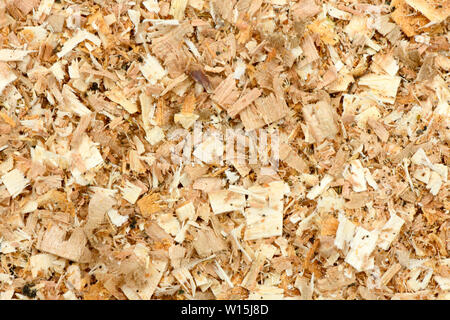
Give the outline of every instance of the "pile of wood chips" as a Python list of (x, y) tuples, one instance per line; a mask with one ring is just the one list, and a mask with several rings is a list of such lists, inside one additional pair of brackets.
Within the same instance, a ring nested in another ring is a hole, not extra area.
[[(450, 299), (450, 213), (448, 170), (450, 159), (449, 20), (450, 0), (15, 0), (1, 0), (0, 11), (0, 299)], [(176, 155), (186, 145), (185, 132), (192, 133), (196, 124), (217, 132), (238, 128), (243, 132), (278, 132), (280, 165), (227, 163), (215, 160), (218, 150), (214, 138), (194, 145), (193, 162), (183, 164)]]

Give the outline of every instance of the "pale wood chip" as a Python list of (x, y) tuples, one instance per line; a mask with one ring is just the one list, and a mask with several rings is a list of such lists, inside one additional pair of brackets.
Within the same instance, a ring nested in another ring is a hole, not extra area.
[(335, 137), (339, 130), (335, 119), (335, 115), (331, 105), (324, 101), (320, 101), (316, 104), (311, 104), (303, 106), (303, 114), (309, 130), (314, 138), (315, 142), (318, 143), (322, 142), (325, 139), (332, 139)]
[(320, 12), (321, 12), (321, 8), (320, 6), (316, 4), (315, 0), (301, 0), (293, 5), (291, 8), (292, 13), (293, 17), (297, 20), (304, 20), (310, 17), (312, 17), (316, 15)]
[(226, 79), (221, 82), (219, 86), (215, 89), (212, 98), (212, 100), (218, 104), (226, 109), (228, 106), (233, 104), (239, 98), (239, 93), (236, 87), (235, 78), (234, 80), (233, 75), (229, 75)]
[(187, 220), (191, 220), (195, 217), (196, 211), (195, 213), (195, 208), (192, 202), (187, 202), (189, 203), (184, 204), (176, 209), (175, 211), (177, 216), (181, 222), (183, 222)]
[(373, 129), (375, 133), (382, 142), (387, 142), (389, 138), (389, 133), (381, 122), (378, 121), (373, 119), (368, 119), (367, 124)]
[(258, 112), (263, 119), (266, 124), (270, 124), (283, 118), (288, 114), (289, 110), (284, 100), (277, 99), (273, 94), (268, 95), (270, 96), (258, 98), (255, 102), (257, 112)]
[(29, 51), (25, 50), (18, 50), (4, 49), (0, 49), (0, 61), (6, 62), (13, 61), (23, 61), (25, 57), (29, 54)]
[(137, 105), (133, 102), (126, 98), (126, 97), (121, 89), (117, 88), (114, 89), (105, 93), (106, 96), (112, 101), (118, 104), (124, 108), (128, 113), (132, 114), (138, 111)]
[(372, 90), (366, 93), (370, 95), (381, 101), (388, 103), (393, 104), (397, 95), (397, 91), (401, 81), (401, 78), (397, 76), (380, 75), (372, 74), (368, 74), (359, 79), (359, 85), (366, 86)]
[(337, 228), (335, 241), (334, 243), (337, 248), (345, 252), (347, 252), (349, 248), (349, 246), (353, 238), (354, 234), (356, 230), (356, 226), (349, 220), (348, 220), (344, 214), (340, 213), (339, 212), (338, 222), (339, 220), (338, 230)]
[(285, 162), (291, 167), (295, 169), (299, 172), (307, 172), (308, 168), (308, 167), (304, 160), (287, 144), (281, 144), (280, 146), (279, 157), (280, 155), (280, 160)]
[(224, 213), (237, 210), (238, 211), (242, 211), (246, 203), (244, 195), (226, 190), (221, 190), (217, 191), (213, 191), (208, 193), (210, 204), (214, 214)]
[(443, 0), (442, 4), (435, 3), (431, 0), (405, 0), (405, 2), (416, 10), (420, 12), (429, 19), (432, 23), (439, 23), (445, 20), (450, 14), (450, 2), (447, 0)]
[(2, 62), (0, 62), (0, 94), (3, 93), (4, 89), (11, 83), (17, 79), (17, 77), (15, 74), (9, 67), (6, 63)]
[(262, 93), (260, 90), (255, 88), (248, 92), (240, 98), (232, 105), (227, 109), (228, 114), (233, 118), (238, 114), (245, 108), (255, 101)]
[(94, 229), (100, 226), (104, 221), (106, 213), (112, 208), (115, 203), (112, 190), (101, 189), (97, 189), (96, 191), (90, 200), (88, 210), (88, 214), (86, 223), (84, 229), (87, 235), (91, 235)]
[(80, 29), (74, 36), (65, 42), (60, 52), (57, 53), (57, 56), (60, 58), (68, 54), (69, 53), (77, 46), (82, 42), (86, 40), (88, 40), (92, 42), (97, 46), (101, 46), (101, 41), (98, 37), (93, 34), (88, 32), (88, 31)]
[(378, 241), (378, 246), (384, 250), (388, 249), (392, 242), (399, 233), (405, 221), (394, 213), (391, 213), (391, 217), (390, 218), (386, 223), (381, 230)]
[(205, 230), (197, 230), (194, 238), (193, 245), (200, 257), (206, 257), (210, 256), (215, 253), (226, 250), (227, 247), (224, 241), (218, 236), (209, 228)]
[(9, 172), (5, 174), (1, 177), (1, 180), (6, 187), (9, 193), (13, 198), (19, 195), (28, 185), (30, 181), (26, 178), (25, 178), (23, 174), (20, 170), (16, 169), (14, 169)]
[(240, 118), (243, 123), (245, 127), (246, 131), (250, 131), (258, 129), (263, 127), (267, 124), (266, 123), (260, 115), (257, 109), (254, 105), (250, 105), (250, 106), (246, 108), (239, 114)]
[(365, 229), (361, 227), (356, 227), (356, 233), (350, 244), (350, 250), (345, 259), (345, 261), (355, 268), (358, 272), (365, 270), (372, 269), (374, 264), (374, 259), (370, 256), (376, 246), (379, 235), (379, 231), (374, 231), (370, 232)]
[(401, 269), (402, 268), (400, 264), (398, 263), (391, 265), (385, 272), (381, 278), (381, 280), (380, 281), (383, 286), (387, 285), (391, 280)]
[(56, 225), (53, 225), (39, 238), (36, 247), (39, 250), (53, 254), (75, 262), (86, 263), (91, 259), (91, 254), (89, 250), (86, 246), (87, 240), (83, 229), (77, 228), (73, 230), (68, 240), (64, 240), (67, 235), (67, 232)]
[(283, 217), (282, 212), (270, 208), (264, 207), (266, 208), (249, 208), (245, 211), (246, 219), (246, 226), (244, 238), (246, 240), (252, 240), (282, 235), (282, 229)]

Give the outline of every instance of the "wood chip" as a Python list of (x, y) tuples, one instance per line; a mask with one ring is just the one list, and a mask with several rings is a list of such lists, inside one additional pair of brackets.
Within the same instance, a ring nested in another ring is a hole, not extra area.
[(18, 196), (28, 185), (30, 181), (24, 177), (23, 173), (19, 170), (18, 169), (14, 169), (9, 172), (5, 174), (0, 178), (11, 196), (14, 197)]
[(245, 205), (245, 196), (237, 193), (226, 190), (218, 190), (220, 191), (215, 191), (208, 193), (209, 200), (214, 214), (218, 214), (232, 211), (237, 210), (242, 210)]

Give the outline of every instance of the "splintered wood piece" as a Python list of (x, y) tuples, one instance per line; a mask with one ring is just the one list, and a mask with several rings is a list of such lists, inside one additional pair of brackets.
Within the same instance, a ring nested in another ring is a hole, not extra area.
[(179, 207), (175, 210), (177, 216), (181, 222), (183, 222), (187, 220), (191, 220), (194, 218), (195, 214), (195, 208), (193, 203), (191, 202), (189, 202)]
[(171, 3), (170, 11), (169, 12), (175, 19), (179, 20), (183, 20), (184, 16), (184, 12), (186, 8), (188, 1), (189, 0), (172, 0)]
[(180, 123), (183, 127), (184, 129), (188, 129), (191, 127), (192, 127), (199, 117), (199, 115), (191, 113), (178, 113), (174, 115), (174, 122), (176, 123)]
[(450, 289), (450, 279), (447, 277), (439, 276), (435, 275), (434, 278), (434, 279), (438, 284), (443, 291), (449, 291)]
[(350, 244), (350, 249), (345, 259), (345, 261), (355, 268), (358, 272), (365, 270), (372, 269), (374, 264), (374, 259), (370, 256), (376, 246), (379, 235), (379, 231), (374, 231), (370, 232), (365, 229), (361, 227), (356, 227), (356, 233)]
[(208, 194), (210, 204), (214, 214), (219, 214), (234, 211), (243, 211), (246, 202), (245, 199), (245, 195), (226, 190), (219, 190), (217, 191), (213, 191)]
[(308, 168), (304, 160), (287, 144), (281, 144), (280, 146), (279, 157), (280, 155), (280, 160), (286, 162), (286, 164), (295, 169), (300, 173), (303, 172), (307, 172)]
[(266, 123), (263, 119), (259, 114), (255, 106), (254, 105), (250, 105), (250, 106), (246, 108), (242, 111), (240, 113), (240, 118), (244, 125), (247, 131), (251, 131), (257, 129), (262, 128)]
[(283, 181), (274, 181), (269, 184), (267, 188), (258, 188), (258, 190), (249, 190), (249, 205), (250, 207), (245, 210), (246, 223), (246, 227), (244, 235), (244, 240), (252, 240), (282, 235), (283, 223), (283, 197), (290, 192), (289, 188)]
[(386, 223), (381, 230), (380, 235), (379, 234), (378, 246), (384, 250), (387, 250), (394, 239), (399, 233), (405, 221), (394, 213), (392, 213), (390, 218)]
[(173, 236), (176, 236), (180, 231), (181, 227), (178, 219), (171, 213), (166, 213), (164, 214), (159, 214), (156, 219), (157, 222), (159, 226), (160, 227), (167, 233)]
[(214, 231), (209, 228), (205, 230), (197, 230), (193, 243), (193, 245), (200, 257), (206, 257), (210, 256), (215, 253), (226, 250), (227, 248), (224, 241), (214, 233)]
[(128, 181), (126, 181), (125, 186), (122, 190), (122, 197), (130, 203), (132, 204), (136, 203), (136, 202), (143, 190), (138, 186)]
[(306, 34), (301, 44), (301, 48), (303, 52), (304, 57), (305, 57), (302, 61), (298, 66), (300, 68), (304, 67), (307, 65), (320, 59), (320, 55), (319, 54), (314, 43), (313, 39), (310, 34)]
[(320, 101), (316, 104), (311, 104), (303, 106), (303, 113), (309, 131), (312, 135), (316, 143), (320, 143), (325, 139), (333, 139), (339, 131), (335, 118), (335, 114), (331, 106), (326, 101)]
[(19, 1), (14, 1), (14, 5), (25, 15), (29, 14), (32, 10), (37, 8), (39, 4), (40, 1), (38, 0), (17, 0)]
[[(201, 84), (205, 90), (209, 93), (211, 92), (211, 84), (209, 79), (201, 69), (202, 68), (197, 68), (199, 69), (194, 69), (190, 71), (190, 75), (196, 82)], [(205, 70), (209, 68), (205, 67)]]
[(319, 185), (314, 186), (308, 193), (307, 196), (307, 198), (312, 200), (316, 198), (328, 189), (328, 188), (333, 180), (333, 177), (327, 174), (322, 178), (322, 179), (319, 184)]
[(361, 160), (353, 160), (350, 164), (349, 169), (345, 170), (343, 175), (345, 179), (347, 179), (350, 183), (354, 192), (363, 192), (367, 190), (367, 184), (365, 175), (365, 171), (360, 161)]
[(338, 220), (339, 222), (338, 229), (337, 229), (334, 243), (337, 248), (345, 252), (347, 252), (347, 251), (352, 240), (356, 229), (356, 227), (351, 221), (346, 218), (344, 214), (340, 213), (339, 214)]
[(46, 252), (62, 257), (66, 259), (81, 263), (85, 263), (89, 262), (91, 258), (90, 250), (86, 247), (87, 241), (83, 228), (78, 228), (74, 229), (68, 239), (69, 240), (64, 240), (67, 236), (67, 231), (64, 230), (56, 225), (53, 225), (47, 230), (43, 234), (36, 245), (37, 249)]
[(115, 203), (115, 201), (109, 193), (107, 192), (112, 190), (104, 190), (98, 189), (94, 194), (90, 200), (88, 208), (88, 214), (86, 223), (84, 229), (87, 235), (91, 235), (94, 229), (101, 225), (104, 221), (106, 213), (112, 208)]
[(132, 114), (138, 111), (137, 105), (126, 98), (123, 93), (120, 89), (117, 88), (113, 90), (106, 92), (105, 95), (112, 101), (118, 104), (123, 107), (126, 111)]
[(228, 114), (233, 118), (238, 114), (245, 108), (253, 102), (260, 96), (262, 92), (258, 89), (253, 89), (240, 98), (232, 105), (227, 109)]
[(23, 61), (26, 56), (28, 55), (29, 51), (25, 50), (16, 50), (4, 49), (0, 49), (0, 61), (6, 62), (15, 61)]
[(245, 211), (246, 219), (246, 227), (245, 231), (244, 240), (252, 240), (282, 235), (282, 230), (283, 216), (281, 211), (265, 207), (267, 208), (249, 208)]
[(50, 204), (54, 208), (58, 210), (72, 214), (74, 214), (75, 210), (73, 203), (67, 199), (67, 195), (63, 192), (55, 190), (51, 190), (36, 199), (36, 206), (41, 207), (46, 206)]
[(264, 262), (266, 258), (263, 254), (259, 253), (256, 258), (253, 262), (248, 272), (245, 277), (242, 281), (241, 286), (250, 290), (254, 288), (258, 275), (260, 272), (263, 266)]
[(167, 260), (155, 260), (150, 264), (149, 264), (147, 273), (148, 273), (150, 277), (147, 281), (144, 287), (136, 290), (140, 298), (144, 300), (149, 300), (151, 299), (161, 280), (165, 271), (167, 270), (168, 262)]
[(450, 14), (450, 1), (446, 0), (443, 0), (442, 3), (437, 3), (431, 0), (405, 0), (405, 2), (416, 10), (420, 12), (432, 22), (435, 23), (439, 23), (445, 20)]
[(295, 3), (291, 8), (294, 19), (299, 20), (304, 20), (310, 17), (312, 17), (316, 15), (321, 11), (321, 7), (317, 5), (315, 1), (313, 0), (302, 0), (300, 1)]
[(13, 71), (9, 68), (8, 64), (4, 63), (5, 62), (0, 62), (0, 94), (3, 93), (4, 89), (11, 83), (17, 79), (17, 77)]
[(289, 110), (284, 100), (277, 99), (273, 94), (268, 95), (270, 96), (258, 98), (255, 102), (255, 104), (257, 111), (263, 119), (266, 124), (270, 124), (283, 118), (288, 114)]
[(211, 136), (207, 138), (194, 149), (193, 155), (198, 159), (207, 164), (214, 164), (220, 162), (224, 152), (224, 143), (219, 137)]
[(274, 246), (266, 244), (261, 244), (257, 249), (255, 254), (255, 258), (252, 263), (249, 270), (242, 281), (241, 286), (249, 290), (254, 290), (257, 284), (258, 275), (259, 275), (263, 267), (265, 261), (272, 259), (277, 250)]
[(152, 193), (154, 194), (149, 194), (143, 197), (138, 201), (137, 200), (137, 204), (142, 215), (146, 217), (160, 211), (161, 209), (160, 205), (158, 204), (159, 196), (157, 193)]
[(128, 221), (128, 215), (125, 215), (125, 216), (118, 213), (118, 211), (114, 209), (111, 209), (107, 211), (108, 216), (112, 224), (118, 227), (122, 226), (124, 223)]
[(231, 105), (237, 100), (239, 96), (239, 92), (236, 87), (235, 79), (231, 73), (226, 79), (221, 82), (219, 86), (215, 89), (212, 98), (212, 100), (227, 110), (227, 106)]
[[(420, 13), (410, 14), (411, 11), (415, 12), (414, 11), (413, 7), (407, 4), (406, 0), (396, 0), (391, 3), (392, 6), (395, 6), (395, 10), (391, 14), (392, 20), (398, 24), (402, 31), (409, 37), (416, 36), (419, 32), (419, 28), (424, 31), (430, 31), (430, 28), (425, 28), (430, 22), (430, 20)], [(433, 9), (433, 12), (426, 12), (433, 18), (439, 18), (435, 15)], [(417, 6), (418, 1), (410, 1)], [(421, 7), (422, 9), (425, 7)]]
[(172, 273), (173, 275), (177, 280), (183, 288), (185, 290), (193, 296), (194, 296), (196, 288), (196, 285), (194, 280), (191, 274), (187, 268), (183, 267), (181, 268), (175, 269)]
[(368, 87), (371, 89), (370, 94), (374, 95), (378, 99), (383, 102), (393, 104), (397, 95), (397, 91), (400, 84), (401, 78), (397, 76), (380, 75), (372, 74), (368, 74), (359, 79), (359, 85)]
[(387, 271), (386, 269), (386, 271), (381, 278), (381, 284), (383, 285), (387, 285), (391, 280), (401, 269), (402, 268), (400, 264), (398, 263), (391, 265)]
[(57, 53), (57, 57), (61, 58), (68, 54), (83, 41), (88, 40), (92, 42), (97, 46), (101, 46), (101, 41), (98, 37), (93, 34), (88, 32), (88, 31), (81, 29), (79, 29), (77, 33), (71, 38), (65, 42), (60, 52)]
[(64, 85), (62, 92), (64, 102), (69, 111), (72, 112), (81, 117), (87, 115), (89, 115), (92, 111), (87, 108), (79, 99), (76, 95), (71, 87), (67, 85)]
[(144, 64), (140, 65), (140, 70), (144, 76), (151, 84), (155, 84), (158, 80), (162, 79), (167, 73), (168, 72), (164, 69), (156, 58), (150, 55), (147, 55), (144, 60)]
[(30, 259), (31, 273), (33, 277), (37, 277), (39, 273), (44, 274), (44, 276), (50, 276), (57, 266), (65, 263), (65, 261), (59, 259), (55, 256), (50, 254), (34, 254)]
[(9, 193), (13, 198), (19, 195), (28, 185), (30, 181), (26, 178), (25, 178), (23, 174), (20, 170), (16, 169), (14, 169), (9, 172), (5, 174), (1, 177), (1, 180), (6, 187)]
[(368, 119), (367, 124), (373, 129), (375, 133), (382, 142), (387, 142), (389, 138), (389, 133), (386, 129), (383, 124), (376, 120), (372, 119)]

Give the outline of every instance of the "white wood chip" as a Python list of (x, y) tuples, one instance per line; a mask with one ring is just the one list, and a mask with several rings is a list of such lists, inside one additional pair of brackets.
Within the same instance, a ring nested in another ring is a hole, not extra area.
[(96, 46), (100, 46), (101, 44), (101, 39), (96, 36), (83, 29), (80, 29), (74, 36), (65, 42), (60, 52), (57, 53), (58, 58), (61, 58), (69, 53), (77, 46), (82, 42), (86, 40), (93, 42)]
[(372, 90), (367, 93), (371, 96), (382, 102), (393, 104), (397, 95), (397, 91), (401, 81), (401, 78), (397, 76), (383, 75), (372, 74), (368, 74), (360, 78), (359, 85), (368, 87)]
[(122, 226), (124, 223), (128, 221), (128, 215), (120, 215), (116, 209), (109, 209), (107, 213), (111, 221), (111, 223), (118, 227)]
[(358, 160), (353, 160), (350, 164), (350, 166), (345, 169), (343, 174), (344, 178), (348, 180), (351, 183), (353, 191), (358, 192), (362, 192), (367, 190), (366, 180), (365, 175), (366, 177), (366, 173), (360, 161)]
[(329, 185), (330, 185), (334, 178), (330, 175), (326, 174), (322, 179), (320, 182), (320, 184), (313, 187), (308, 193), (306, 197), (312, 200), (316, 198), (328, 189)]
[(405, 221), (394, 213), (393, 211), (390, 218), (386, 223), (381, 230), (379, 237), (378, 244), (378, 246), (384, 250), (387, 250), (392, 242), (399, 233)]
[(220, 190), (216, 191), (210, 192), (208, 194), (211, 207), (214, 213), (215, 214), (219, 214), (234, 211), (242, 211), (244, 208), (246, 203), (245, 196), (241, 194), (226, 190)]
[(29, 179), (25, 178), (23, 174), (20, 170), (16, 169), (13, 169), (13, 170), (5, 174), (1, 177), (1, 179), (9, 193), (13, 198), (17, 196), (27, 187), (30, 182)]
[(2, 94), (5, 88), (11, 83), (17, 79), (17, 77), (13, 71), (12, 73), (12, 71), (6, 63), (2, 62), (0, 62), (0, 94)]
[(283, 219), (283, 214), (279, 211), (267, 207), (263, 208), (249, 208), (245, 211), (246, 221), (246, 228), (244, 238), (244, 240), (252, 240), (282, 235)]
[(195, 208), (192, 202), (189, 202), (185, 204), (177, 209), (176, 210), (176, 214), (180, 221), (180, 222), (184, 222), (187, 220), (191, 220), (194, 218), (195, 214)]
[(356, 227), (356, 233), (350, 244), (350, 250), (345, 259), (345, 261), (355, 268), (359, 272), (372, 269), (374, 265), (374, 259), (370, 257), (371, 253), (372, 253), (376, 246), (379, 235), (379, 231), (373, 230), (375, 231), (370, 232), (365, 229), (361, 227)]
[(354, 234), (356, 230), (356, 226), (350, 221), (348, 220), (342, 212), (340, 212), (338, 216), (339, 225), (336, 233), (336, 237), (334, 243), (336, 247), (346, 253), (349, 248), (350, 242), (352, 241)]
[(25, 57), (29, 54), (30, 51), (24, 50), (18, 50), (4, 49), (0, 49), (0, 61), (8, 62), (11, 61), (23, 61)]
[(158, 60), (154, 56), (148, 55), (144, 58), (144, 63), (140, 65), (140, 70), (144, 76), (151, 84), (155, 84), (158, 80), (162, 79), (163, 77), (167, 75), (167, 71), (163, 68)]
[(142, 190), (139, 186), (135, 185), (128, 181), (126, 181), (125, 186), (124, 188), (121, 188), (122, 192), (122, 197), (126, 200), (132, 204), (135, 204), (142, 191)]

